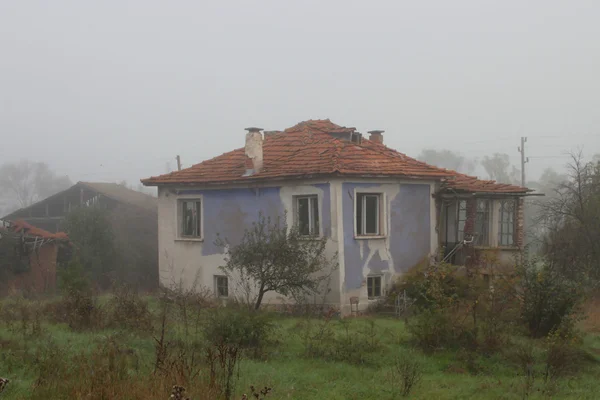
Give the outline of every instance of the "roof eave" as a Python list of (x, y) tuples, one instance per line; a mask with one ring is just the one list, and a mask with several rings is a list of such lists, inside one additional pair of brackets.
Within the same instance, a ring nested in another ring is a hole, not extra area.
[(415, 175), (393, 174), (357, 174), (334, 172), (329, 173), (310, 174), (294, 175), (290, 175), (278, 177), (246, 177), (243, 179), (238, 179), (214, 181), (181, 181), (175, 182), (158, 180), (151, 178), (140, 180), (144, 186), (154, 187), (163, 186), (170, 186), (185, 185), (183, 186), (197, 185), (218, 186), (232, 184), (238, 184), (260, 182), (278, 182), (288, 180), (296, 180), (317, 178), (338, 177), (363, 178), (381, 179), (382, 178), (396, 178), (416, 180), (429, 180), (440, 181), (448, 177), (445, 175)]

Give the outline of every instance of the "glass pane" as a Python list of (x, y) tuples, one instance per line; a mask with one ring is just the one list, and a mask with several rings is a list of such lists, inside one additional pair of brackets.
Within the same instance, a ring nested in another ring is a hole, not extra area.
[(457, 205), (458, 209), (457, 218), (457, 241), (461, 241), (464, 240), (464, 230), (466, 222), (467, 217), (466, 200), (460, 200)]
[(378, 222), (379, 214), (378, 210), (379, 200), (378, 196), (374, 196), (365, 196), (365, 208), (366, 218), (365, 223), (366, 227), (365, 232), (367, 234), (378, 234)]
[(365, 196), (360, 194), (356, 196), (356, 221), (357, 233), (358, 235), (362, 235), (364, 234), (362, 226), (362, 206), (364, 197)]
[(319, 235), (319, 215), (318, 202), (318, 198), (316, 197), (311, 197), (312, 215), (313, 219), (312, 224), (312, 231), (311, 233), (315, 235)]
[(476, 245), (488, 245), (489, 223), (489, 202), (486, 200), (478, 200), (477, 205), (477, 212), (475, 224), (475, 229), (477, 236)]
[(195, 224), (194, 223), (194, 218), (193, 216), (194, 212), (193, 203), (185, 201), (186, 202), (182, 202), (182, 234), (185, 236), (193, 236), (194, 228)]
[(195, 230), (194, 235), (200, 237), (201, 235), (201, 205), (200, 201), (198, 201), (194, 204), (196, 205), (195, 210), (194, 216), (195, 218)]
[(458, 215), (458, 220), (461, 221), (465, 221), (466, 219), (466, 201), (462, 200), (460, 202), (459, 200), (458, 207), (459, 212)]
[(301, 235), (310, 235), (309, 224), (309, 198), (298, 198), (297, 202), (298, 214), (298, 225), (299, 231)]

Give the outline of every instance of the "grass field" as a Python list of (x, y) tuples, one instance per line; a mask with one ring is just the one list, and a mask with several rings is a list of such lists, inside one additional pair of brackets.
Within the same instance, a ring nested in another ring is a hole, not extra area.
[[(276, 344), (269, 345), (266, 356), (258, 358), (243, 357), (239, 365), (234, 398), (239, 400), (251, 385), (273, 387), (267, 399), (385, 399), (402, 398), (393, 389), (401, 379), (391, 372), (398, 359), (416, 360), (423, 370), (422, 379), (407, 397), (415, 399), (516, 399), (528, 398), (595, 399), (600, 398), (600, 336), (590, 331), (586, 334), (582, 348), (585, 356), (577, 373), (562, 377), (552, 385), (543, 381), (544, 357), (543, 342), (517, 337), (512, 338), (499, 353), (487, 356), (481, 354), (467, 355), (456, 349), (439, 350), (426, 354), (414, 348), (411, 337), (401, 320), (378, 317), (362, 317), (343, 322), (333, 319), (328, 325), (339, 337), (362, 338), (348, 342), (357, 346), (369, 341), (374, 345), (367, 352), (359, 348), (353, 350), (360, 354), (360, 360), (347, 361), (308, 356), (302, 326), (323, 324), (322, 320), (274, 316)], [(82, 379), (81, 365), (74, 361), (79, 354), (93, 359), (93, 349), (108, 340), (116, 340), (134, 362), (127, 365), (127, 382), (151, 382), (155, 356), (156, 321), (153, 328), (143, 331), (117, 328), (81, 331), (73, 331), (67, 324), (51, 322), (42, 315), (36, 324), (34, 317), (28, 317), (28, 321), (0, 321), (0, 377), (8, 378), (10, 382), (0, 399), (78, 398), (72, 391), (57, 392), (39, 391), (41, 373), (50, 379)], [(533, 380), (527, 385), (524, 370), (515, 355), (516, 348), (533, 348), (536, 362), (532, 367)], [(168, 386), (179, 382), (167, 382), (149, 389), (152, 397), (141, 397), (133, 393), (118, 398), (169, 398)], [(4, 310), (15, 305), (11, 302), (3, 301)], [(192, 390), (191, 399), (204, 398)], [(85, 376), (96, 374), (92, 365), (91, 371), (83, 372)], [(54, 370), (63, 372), (53, 374)]]

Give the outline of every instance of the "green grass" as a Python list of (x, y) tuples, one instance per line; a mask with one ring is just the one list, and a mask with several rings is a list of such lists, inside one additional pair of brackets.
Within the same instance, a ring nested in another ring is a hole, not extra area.
[[(411, 357), (421, 361), (424, 373), (422, 381), (412, 392), (410, 399), (523, 399), (524, 381), (520, 365), (509, 357), (514, 345), (508, 345), (500, 352), (489, 357), (476, 355), (477, 372), (469, 373), (454, 349), (425, 354), (415, 349), (403, 322), (393, 319), (375, 318), (376, 339), (381, 343), (377, 350), (368, 355), (366, 364), (356, 365), (340, 361), (306, 357), (298, 323), (302, 320), (297, 318), (275, 317), (279, 344), (272, 347), (266, 360), (244, 359), (240, 365), (236, 399), (251, 385), (272, 387), (274, 392), (267, 398), (278, 399), (341, 399), (391, 399), (390, 382), (390, 370), (397, 357)], [(28, 336), (19, 331), (18, 322), (11, 328), (0, 320), (0, 376), (11, 380), (5, 392), (0, 395), (0, 399), (24, 399), (30, 397), (37, 377), (35, 368), (37, 352), (47, 347), (49, 342), (55, 343), (64, 353), (65, 359), (81, 353), (89, 354), (98, 342), (120, 331), (115, 329), (92, 332), (73, 332), (64, 324), (43, 323), (41, 336)], [(600, 390), (600, 336), (588, 333), (583, 342), (586, 359), (578, 374), (560, 379), (552, 397), (563, 399), (596, 399)], [(124, 331), (119, 338), (120, 343), (135, 350), (140, 360), (140, 369), (135, 373), (145, 376), (151, 374), (154, 357), (154, 342), (150, 333), (135, 333)], [(530, 399), (550, 398), (544, 391), (548, 387), (538, 375)], [(369, 325), (365, 318), (349, 321), (349, 333), (356, 336)], [(540, 360), (543, 355), (542, 342), (516, 337), (512, 343), (520, 342), (535, 348)], [(332, 320), (335, 331), (340, 334), (345, 332), (343, 324)], [(542, 364), (535, 366), (540, 372)]]

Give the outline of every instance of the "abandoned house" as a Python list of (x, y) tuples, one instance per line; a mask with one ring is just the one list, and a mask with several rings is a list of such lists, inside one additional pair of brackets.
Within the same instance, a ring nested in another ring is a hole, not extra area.
[(51, 233), (20, 220), (0, 225), (0, 296), (15, 292), (25, 292), (44, 293), (53, 291), (56, 285), (57, 265), (61, 256), (68, 252), (69, 240), (66, 234), (61, 232)]
[(157, 199), (151, 196), (128, 188), (116, 183), (90, 182), (79, 182), (71, 187), (25, 208), (20, 209), (2, 218), (6, 221), (22, 220), (30, 224), (50, 232), (57, 232), (61, 230), (63, 222), (70, 211), (77, 207), (98, 207), (108, 210), (116, 244), (122, 249), (123, 258), (122, 262), (127, 264), (126, 270), (130, 272), (128, 280), (144, 289), (155, 289), (158, 285), (158, 246)]
[[(482, 180), (422, 163), (383, 145), (383, 131), (371, 130), (368, 140), (353, 128), (342, 127), (327, 120), (308, 120), (283, 131), (266, 131), (256, 128), (246, 128), (245, 146), (182, 170), (142, 180), (145, 185), (158, 187), (159, 243), (160, 280), (165, 284), (182, 282), (190, 287), (195, 283), (213, 289), (218, 297), (234, 296), (233, 283), (218, 269), (223, 263), (223, 250), (214, 244), (218, 234), (234, 244), (242, 238), (244, 231), (261, 212), (268, 217), (282, 216), (287, 210), (287, 226), (298, 225), (307, 236), (322, 235), (328, 236), (327, 251), (330, 256), (338, 253), (339, 267), (333, 277), (325, 302), (340, 307), (345, 314), (349, 312), (351, 299), (358, 299), (360, 309), (383, 296), (396, 277), (422, 262), (434, 259), (460, 263), (475, 262), (477, 250), (496, 249), (508, 255), (500, 257), (506, 263), (523, 245), (523, 197), (529, 194), (529, 189)], [(277, 303), (286, 300), (277, 294), (269, 293), (264, 302)]]

